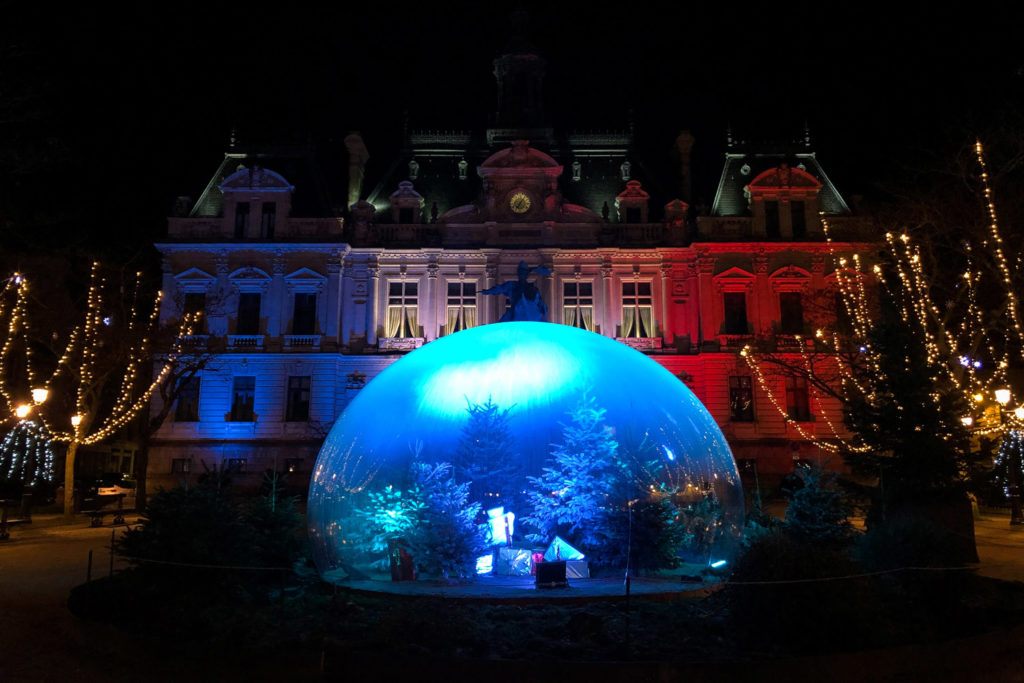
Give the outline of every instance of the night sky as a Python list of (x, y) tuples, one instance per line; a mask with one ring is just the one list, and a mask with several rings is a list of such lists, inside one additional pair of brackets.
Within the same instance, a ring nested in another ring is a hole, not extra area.
[[(233, 3), (222, 6), (141, 4), (118, 12), (86, 6), (11, 10), (4, 25), (0, 71), (0, 204), (5, 249), (92, 247), (121, 255), (141, 248), (162, 234), (176, 195), (197, 195), (220, 161), (233, 127), (243, 142), (313, 142), (329, 156), (349, 131), (361, 130), (371, 155), (371, 173), (385, 169), (399, 146), (405, 111), (412, 129), (483, 129), (496, 103), (491, 62), (510, 35), (510, 6), (487, 3), (424, 3), (409, 10), (390, 3), (324, 10), (289, 8), (284, 16)], [(954, 153), (974, 136), (1007, 125), (1020, 129), (1024, 52), (1016, 47), (1017, 17), (976, 4), (951, 10), (924, 4), (898, 13), (859, 3), (824, 9), (810, 3), (747, 11), (728, 3), (678, 3), (668, 10), (633, 2), (616, 5), (528, 2), (528, 36), (548, 60), (545, 100), (556, 129), (624, 129), (632, 109), (640, 152), (654, 169), (669, 163), (672, 140), (685, 127), (696, 136), (694, 168), (699, 192), (710, 193), (717, 179), (727, 124), (738, 136), (756, 140), (793, 137), (808, 123), (822, 164), (844, 195), (873, 194), (908, 165)]]

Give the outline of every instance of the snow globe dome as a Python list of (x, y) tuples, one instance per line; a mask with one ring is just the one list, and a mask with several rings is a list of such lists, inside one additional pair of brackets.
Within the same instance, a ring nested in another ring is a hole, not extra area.
[(634, 569), (660, 571), (686, 563), (685, 571), (729, 561), (736, 550), (743, 526), (743, 495), (735, 462), (724, 436), (709, 413), (684, 383), (649, 357), (610, 338), (570, 326), (539, 322), (504, 322), (477, 327), (439, 338), (399, 359), (362, 388), (334, 424), (315, 463), (306, 516), (316, 565), (325, 578), (390, 567), (395, 579), (403, 561), (414, 563), (420, 574), (468, 575), (509, 569), (517, 561), (496, 547), (519, 548), (519, 559), (550, 547), (556, 536), (590, 560), (590, 570), (625, 565), (627, 546)]

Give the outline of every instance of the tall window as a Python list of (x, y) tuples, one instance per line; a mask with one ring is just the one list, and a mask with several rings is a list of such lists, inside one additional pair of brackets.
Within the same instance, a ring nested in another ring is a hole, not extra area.
[(563, 324), (581, 328), (594, 332), (593, 299), (593, 284), (589, 282), (563, 282)]
[(804, 328), (804, 324), (802, 302), (802, 296), (800, 292), (783, 292), (779, 294), (780, 316), (780, 333), (790, 335), (803, 334)]
[(754, 420), (753, 403), (753, 394), (751, 376), (730, 376), (730, 419), (734, 421), (744, 421), (748, 422)]
[(765, 227), (767, 237), (776, 238), (780, 237), (780, 226), (779, 205), (778, 201), (770, 200), (764, 201), (765, 215)]
[(263, 202), (261, 213), (261, 238), (266, 239), (273, 239), (276, 225), (276, 202)]
[(182, 381), (178, 391), (178, 396), (175, 408), (175, 416), (174, 418), (176, 422), (199, 422), (199, 399), (200, 377), (196, 376)]
[(809, 421), (810, 419), (808, 386), (806, 378), (795, 376), (788, 376), (786, 379), (786, 390), (787, 412), (789, 418), (798, 421)]
[(801, 201), (794, 201), (790, 202), (792, 230), (794, 238), (800, 239), (806, 237), (806, 225), (805, 202)]
[(235, 376), (233, 384), (233, 393), (230, 417), (230, 421), (239, 422), (255, 422), (254, 403), (255, 376)]
[(394, 281), (389, 283), (389, 293), (385, 337), (418, 337), (418, 311), (417, 306), (418, 282)]
[(724, 318), (724, 334), (731, 335), (744, 335), (749, 333), (749, 329), (746, 308), (746, 292), (727, 292), (723, 294)]
[(307, 376), (289, 376), (288, 381), (286, 411), (285, 420), (291, 422), (300, 422), (309, 420), (311, 378)]
[(474, 327), (477, 323), (476, 292), (476, 283), (458, 281), (460, 282), (447, 282), (447, 296), (446, 333), (450, 333)]
[(250, 208), (249, 202), (237, 202), (235, 208), (235, 213), (234, 236), (239, 239), (246, 237), (248, 229)]
[(316, 299), (317, 295), (314, 293), (296, 293), (294, 296), (294, 307), (292, 327), (292, 333), (298, 335), (311, 335), (316, 333)]
[(236, 334), (241, 335), (255, 335), (259, 334), (260, 321), (260, 309), (261, 297), (260, 293), (244, 292), (239, 294), (238, 305), (238, 311), (236, 329)]
[(654, 336), (652, 306), (651, 283), (647, 282), (623, 282), (622, 287), (623, 317), (622, 330), (622, 337), (650, 337)]

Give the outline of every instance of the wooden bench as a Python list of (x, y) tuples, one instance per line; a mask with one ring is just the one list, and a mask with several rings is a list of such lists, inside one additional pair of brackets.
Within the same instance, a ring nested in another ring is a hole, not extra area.
[(124, 494), (118, 494), (117, 508), (106, 509), (100, 508), (88, 511), (86, 512), (90, 517), (90, 527), (102, 527), (105, 515), (113, 515), (112, 525), (125, 525), (125, 520), (124, 515), (135, 510), (123, 508)]

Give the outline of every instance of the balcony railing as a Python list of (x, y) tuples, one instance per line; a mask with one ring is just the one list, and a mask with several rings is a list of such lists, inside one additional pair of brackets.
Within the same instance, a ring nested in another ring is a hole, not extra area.
[(264, 335), (228, 335), (228, 350), (262, 350), (264, 343)]
[(650, 351), (662, 349), (662, 341), (661, 337), (617, 337), (616, 340), (638, 351)]
[(313, 335), (284, 335), (284, 346), (285, 350), (297, 350), (302, 351), (319, 350), (321, 341), (322, 335), (317, 334)]
[(378, 348), (381, 350), (410, 351), (421, 347), (425, 341), (422, 337), (410, 338), (389, 338), (385, 337), (378, 339)]

